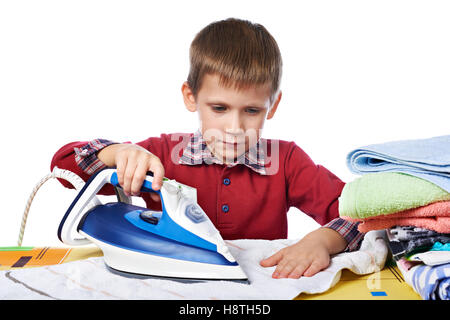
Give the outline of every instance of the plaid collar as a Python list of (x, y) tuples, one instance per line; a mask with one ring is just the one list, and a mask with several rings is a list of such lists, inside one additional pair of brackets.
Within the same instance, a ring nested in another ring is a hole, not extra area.
[[(194, 165), (198, 165), (203, 163), (208, 164), (224, 164), (221, 160), (216, 158), (211, 152), (207, 146), (206, 142), (203, 138), (201, 133), (198, 129), (191, 137), (189, 142), (183, 151), (183, 154), (179, 160), (179, 164)], [(265, 164), (265, 153), (261, 143), (260, 144), (261, 138), (256, 145), (238, 158), (237, 158), (235, 162), (226, 166), (232, 167), (238, 164), (242, 164), (248, 167), (254, 171), (262, 175), (266, 175)]]

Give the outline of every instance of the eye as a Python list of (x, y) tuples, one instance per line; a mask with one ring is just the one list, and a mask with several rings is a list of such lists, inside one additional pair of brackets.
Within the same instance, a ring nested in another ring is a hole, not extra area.
[(226, 111), (226, 107), (225, 106), (217, 105), (212, 105), (211, 107), (213, 111), (218, 112), (222, 112)]
[(246, 112), (250, 114), (258, 114), (261, 110), (259, 108), (249, 107), (250, 108), (246, 108)]

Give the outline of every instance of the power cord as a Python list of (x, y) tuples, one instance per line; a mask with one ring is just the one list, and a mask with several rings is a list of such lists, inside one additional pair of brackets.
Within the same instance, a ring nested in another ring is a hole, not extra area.
[(27, 220), (31, 204), (37, 192), (42, 185), (49, 180), (55, 178), (60, 178), (65, 180), (71, 183), (77, 191), (80, 191), (83, 187), (85, 183), (78, 175), (68, 170), (60, 169), (58, 167), (54, 167), (53, 171), (42, 178), (36, 185), (33, 189), (30, 195), (26, 204), (24, 212), (22, 216), (22, 220), (17, 244), (21, 247), (23, 239)]

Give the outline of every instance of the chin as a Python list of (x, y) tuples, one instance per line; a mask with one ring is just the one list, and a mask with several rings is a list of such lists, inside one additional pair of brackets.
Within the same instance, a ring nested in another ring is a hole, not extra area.
[(221, 159), (222, 159), (222, 162), (227, 163), (233, 163), (237, 160), (236, 159), (243, 155), (247, 150), (247, 148), (245, 144), (234, 145), (221, 142), (217, 142), (213, 144), (213, 147), (211, 151), (212, 151), (216, 158)]

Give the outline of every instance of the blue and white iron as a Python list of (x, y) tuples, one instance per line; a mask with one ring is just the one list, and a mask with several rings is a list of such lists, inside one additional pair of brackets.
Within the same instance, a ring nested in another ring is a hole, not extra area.
[[(148, 173), (140, 192), (157, 192), (161, 198), (162, 212), (152, 211), (146, 208), (133, 205), (130, 198), (125, 195), (118, 183), (116, 170), (107, 168), (101, 171), (91, 177), (79, 192), (64, 216), (58, 228), (58, 237), (64, 243), (70, 245), (84, 245), (92, 242), (103, 251), (105, 263), (111, 269), (135, 275), (192, 279), (227, 280), (248, 281), (248, 278), (231, 254), (218, 231), (205, 213), (196, 202), (196, 189), (165, 178), (159, 192), (152, 189), (152, 175)], [(96, 197), (99, 190), (107, 183), (113, 184), (116, 191), (118, 202), (102, 204)]]

